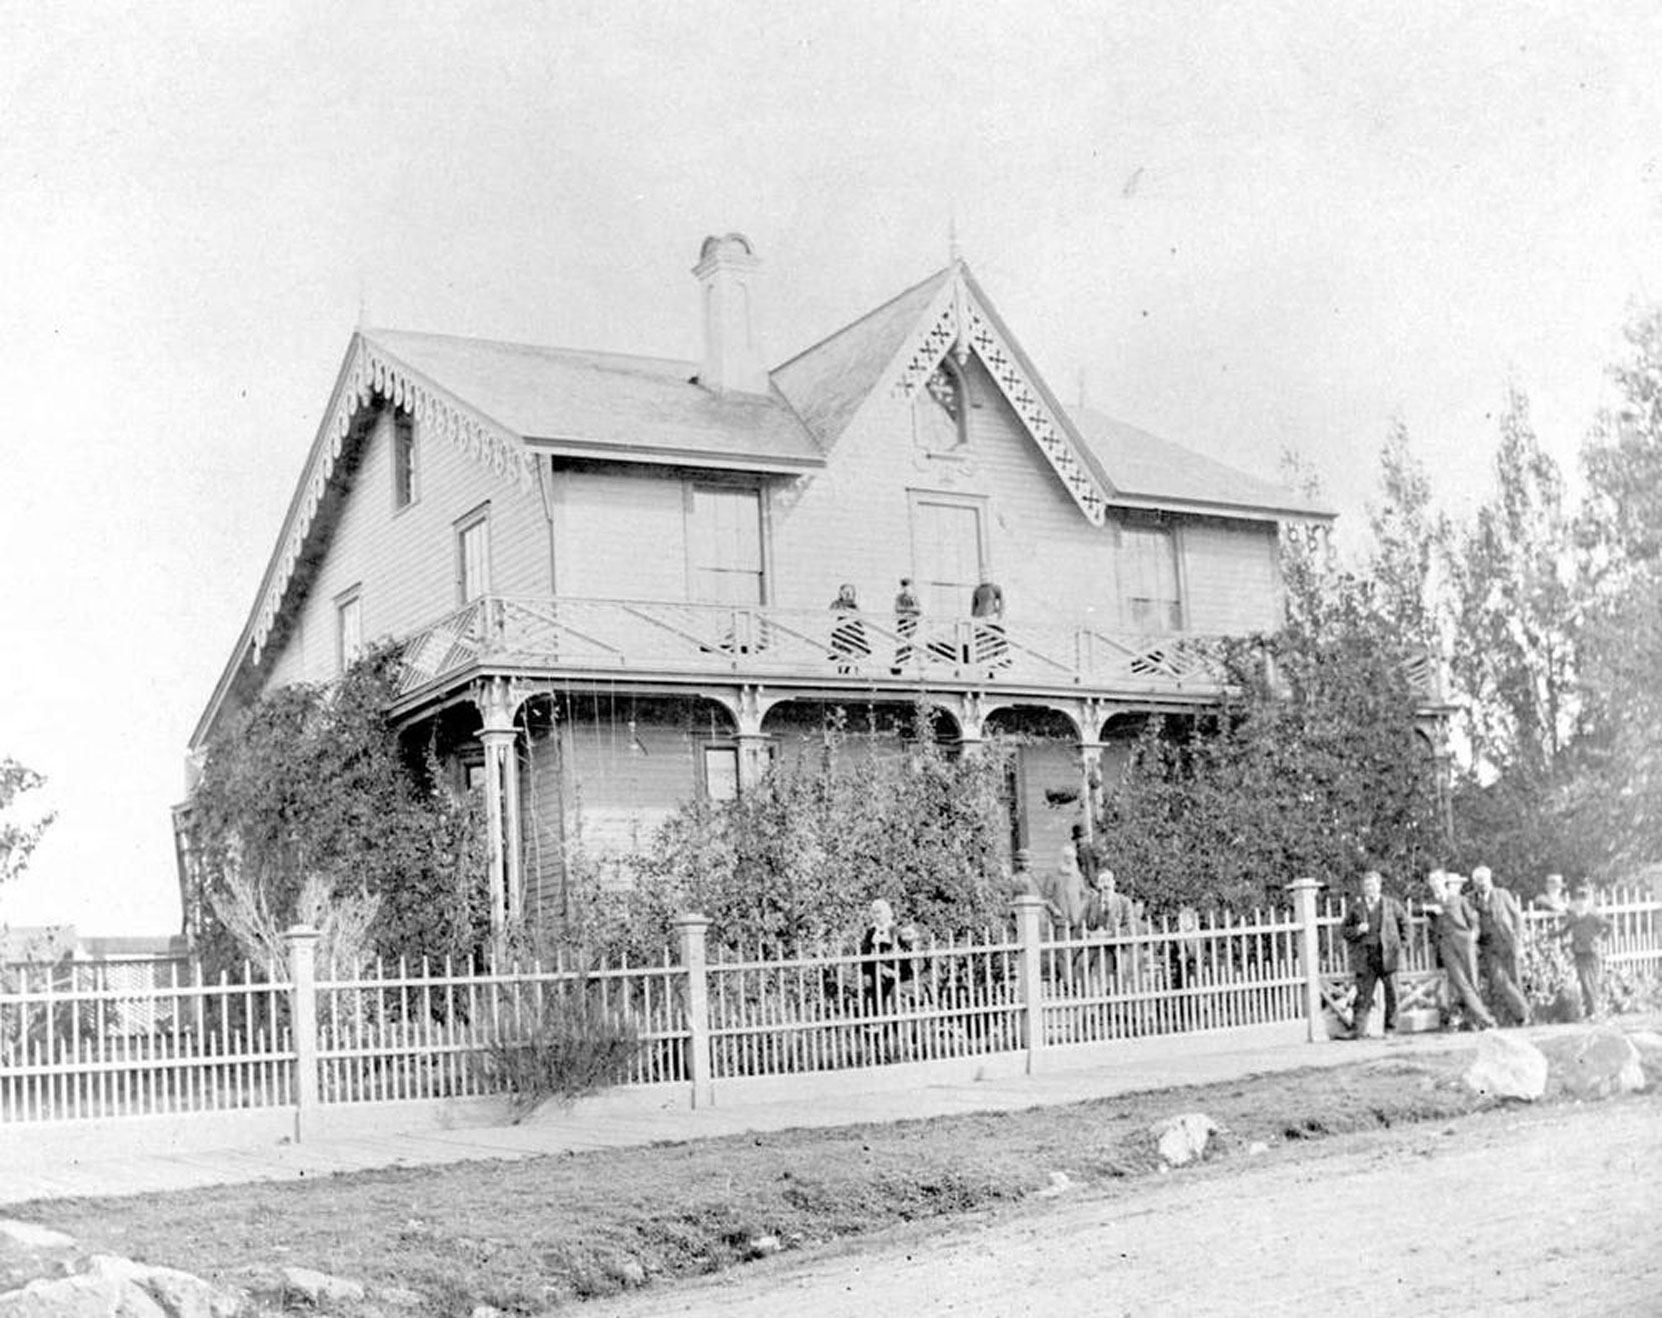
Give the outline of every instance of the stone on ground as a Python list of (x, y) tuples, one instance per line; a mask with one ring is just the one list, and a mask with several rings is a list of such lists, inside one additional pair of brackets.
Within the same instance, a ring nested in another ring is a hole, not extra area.
[(87, 1255), (66, 1235), (18, 1221), (0, 1221), (0, 1318), (230, 1318), (244, 1309), (246, 1298), (241, 1292), (217, 1288), (194, 1275), (170, 1268), (146, 1265), (115, 1255)]
[(1603, 1098), (1644, 1089), (1646, 1081), (1638, 1048), (1623, 1034), (1614, 1030), (1597, 1030), (1583, 1039), (1573, 1056), (1564, 1067), (1561, 1078), (1567, 1089), (1581, 1098)]
[(1464, 1076), (1464, 1083), (1475, 1093), (1483, 1096), (1534, 1101), (1544, 1095), (1549, 1066), (1546, 1056), (1526, 1039), (1513, 1034), (1490, 1029), (1479, 1036), (1475, 1060)]
[(1181, 1166), (1203, 1156), (1212, 1135), (1221, 1129), (1206, 1115), (1199, 1113), (1185, 1113), (1155, 1123), (1148, 1129), (1157, 1141), (1159, 1154), (1167, 1166)]

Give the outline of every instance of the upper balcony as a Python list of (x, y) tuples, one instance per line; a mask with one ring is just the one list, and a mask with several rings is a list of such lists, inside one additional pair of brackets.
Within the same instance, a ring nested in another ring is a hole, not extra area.
[(892, 614), (652, 601), (488, 596), (412, 635), (402, 648), (405, 670), (400, 694), (413, 705), (479, 670), (571, 679), (687, 684), (713, 680), (824, 688), (992, 687), (1044, 694), (1204, 703), (1222, 694), (1217, 638), (1182, 635), (1127, 635), (1086, 625), (936, 616), (917, 617), (909, 628)]

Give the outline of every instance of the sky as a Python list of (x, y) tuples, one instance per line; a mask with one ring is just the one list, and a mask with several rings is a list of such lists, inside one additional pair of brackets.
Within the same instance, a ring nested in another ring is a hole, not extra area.
[(1569, 4), (1031, 3), (627, 3), (0, 3), (0, 751), (49, 777), (22, 805), (59, 814), (24, 877), (0, 890), (0, 924), (73, 923), (84, 933), (161, 933), (179, 925), (169, 808), (184, 795), (183, 749), (240, 632), (353, 329), (361, 324), (687, 358), (698, 354), (697, 249), (705, 234), (743, 231), (765, 263), (762, 325), (771, 358), (782, 360), (947, 263), (951, 238), (1056, 393), (1270, 478), (1287, 448), (1306, 457), (1349, 526), (1364, 525), (1380, 445), (1395, 418), (1406, 424), (1440, 500), (1458, 517), (1484, 497), (1506, 382), (1525, 389), (1543, 442), (1568, 468), (1601, 401), (1624, 321), (1662, 293), (1662, 16), (1654, 1)]

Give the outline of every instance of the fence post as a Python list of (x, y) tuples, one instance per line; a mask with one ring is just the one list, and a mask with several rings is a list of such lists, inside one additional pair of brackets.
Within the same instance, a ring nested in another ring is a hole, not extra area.
[(296, 1087), (295, 1142), (302, 1143), (315, 1132), (318, 1109), (318, 1045), (315, 985), (315, 953), (320, 934), (316, 928), (298, 925), (284, 931), (291, 981), (291, 1035), (295, 1051)]
[(1303, 979), (1308, 1042), (1326, 1042), (1329, 1037), (1323, 1014), (1318, 916), (1316, 896), (1322, 885), (1315, 878), (1303, 877), (1288, 885), (1294, 899), (1300, 934), (1300, 963)]
[(695, 1109), (713, 1105), (711, 1053), (707, 984), (707, 930), (712, 921), (701, 914), (683, 913), (673, 920), (679, 943), (679, 958), (687, 979), (686, 1008), (688, 1035), (688, 1068), (692, 1089), (692, 1105)]
[(1045, 1048), (1041, 938), (1042, 921), (1047, 909), (1045, 900), (1036, 894), (1024, 893), (1016, 897), (1013, 904), (1017, 922), (1021, 956), (1018, 982), (1024, 1011), (1023, 1033), (1026, 1050), (1026, 1070), (1030, 1075), (1040, 1068), (1038, 1054)]

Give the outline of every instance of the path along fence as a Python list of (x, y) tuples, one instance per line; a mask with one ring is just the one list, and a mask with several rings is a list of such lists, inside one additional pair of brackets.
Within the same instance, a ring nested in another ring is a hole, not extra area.
[[(640, 1042), (618, 1091), (661, 1105), (705, 1105), (740, 1096), (842, 1083), (851, 1088), (1017, 1072), (1104, 1058), (1132, 1048), (1192, 1048), (1327, 1037), (1351, 982), (1338, 902), (1322, 898), (1315, 880), (1299, 880), (1285, 909), (1151, 924), (1119, 932), (1050, 928), (1039, 898), (1017, 898), (1012, 928), (977, 938), (930, 943), (896, 959), (825, 949), (737, 951), (712, 946), (707, 920), (690, 914), (678, 921), (676, 944), (656, 964), (597, 968), (378, 965), (345, 973), (314, 965), (316, 932), (291, 930), (288, 969), (204, 984), (188, 963), (161, 963), (148, 985), (108, 981), (87, 967), (12, 967), (0, 981), (0, 1140), (42, 1130), (154, 1118), (209, 1120), (300, 1138), (453, 1119), (470, 1104), (500, 1101), (504, 1087), (493, 1057), (581, 1007), (588, 1017), (629, 1022)], [(1662, 979), (1662, 901), (1611, 891), (1598, 904), (1612, 926), (1605, 959), (1611, 969)], [(1398, 981), (1404, 1019), (1434, 1025), (1442, 977), (1417, 914)], [(1532, 938), (1551, 939), (1558, 917), (1531, 910)]]

